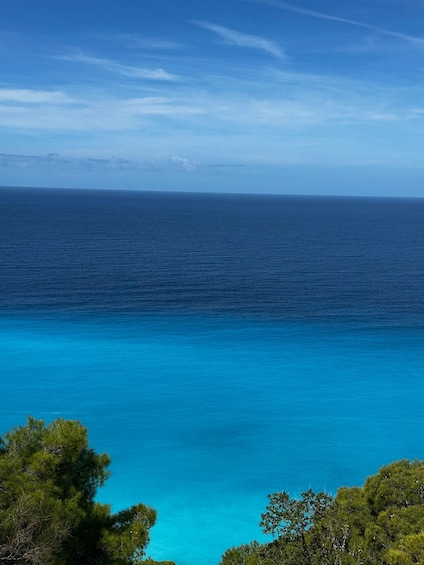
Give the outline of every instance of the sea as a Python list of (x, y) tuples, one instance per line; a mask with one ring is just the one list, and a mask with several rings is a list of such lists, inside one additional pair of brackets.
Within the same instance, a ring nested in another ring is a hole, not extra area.
[(335, 494), (340, 486), (360, 485), (382, 466), (400, 458), (424, 458), (424, 199), (320, 197), (15, 188), (0, 188), (0, 337), (1, 433), (25, 422), (28, 414), (49, 422), (58, 417), (80, 420), (88, 429), (92, 448), (112, 456), (111, 476), (96, 498), (118, 510), (141, 501), (157, 509), (159, 515), (146, 553), (156, 560), (174, 560), (179, 565), (218, 565), (225, 549), (254, 540), (265, 541), (258, 524), (269, 493), (285, 490), (294, 496), (310, 488)]

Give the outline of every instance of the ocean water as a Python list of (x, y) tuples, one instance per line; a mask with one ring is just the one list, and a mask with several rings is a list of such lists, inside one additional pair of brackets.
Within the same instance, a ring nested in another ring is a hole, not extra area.
[(226, 548), (261, 537), (258, 523), (270, 492), (284, 489), (296, 494), (309, 487), (335, 492), (340, 485), (359, 485), (382, 465), (400, 458), (423, 458), (424, 344), (424, 200), (209, 195), (100, 191), (80, 191), (0, 188), (0, 375), (2, 390), (0, 430), (23, 423), (28, 413), (48, 421), (58, 416), (77, 419), (88, 427), (93, 448), (111, 454), (113, 476), (97, 496), (117, 509), (142, 501), (158, 509), (158, 518), (147, 553), (157, 559), (173, 559), (180, 565), (216, 565)]

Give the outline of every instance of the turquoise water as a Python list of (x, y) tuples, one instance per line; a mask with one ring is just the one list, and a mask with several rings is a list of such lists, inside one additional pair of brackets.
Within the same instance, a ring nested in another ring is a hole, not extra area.
[(359, 485), (381, 466), (399, 458), (424, 458), (423, 436), (424, 372), (424, 199), (359, 199), (24, 189), (0, 189), (0, 379), (2, 395), (0, 430), (24, 423), (27, 414), (50, 421), (57, 416), (78, 419), (88, 427), (93, 448), (111, 454), (113, 475), (98, 497), (118, 509), (139, 502), (150, 504), (160, 512), (147, 553), (157, 559), (173, 559), (180, 565), (215, 565), (228, 547), (260, 537), (259, 518), (267, 503), (266, 494), (283, 489), (295, 494), (310, 487), (334, 492), (340, 485)]
[(424, 458), (423, 436), (424, 364), (422, 331), (409, 329), (359, 328), (354, 324), (308, 324), (259, 321), (251, 318), (184, 316), (19, 316), (5, 315), (0, 318), (0, 365), (2, 369), (2, 407), (0, 424), (3, 431), (23, 421), (27, 413), (49, 421), (58, 416), (80, 420), (88, 427), (93, 447), (111, 454), (113, 476), (99, 494), (100, 501), (111, 502), (116, 509), (141, 501), (152, 505), (160, 512), (148, 553), (156, 559), (173, 559), (180, 565), (218, 563), (224, 549), (260, 536), (258, 524), (268, 493), (283, 489), (296, 493), (310, 487), (334, 492), (338, 486), (361, 484), (365, 477), (396, 458)]

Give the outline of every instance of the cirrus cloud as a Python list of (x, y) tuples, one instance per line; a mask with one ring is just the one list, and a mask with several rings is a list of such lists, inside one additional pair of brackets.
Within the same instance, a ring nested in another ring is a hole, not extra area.
[(278, 44), (273, 41), (267, 39), (259, 36), (244, 33), (219, 25), (204, 21), (194, 21), (191, 23), (208, 30), (216, 34), (229, 44), (260, 50), (272, 55), (280, 59), (286, 58), (285, 53)]
[(177, 76), (166, 71), (161, 68), (155, 69), (148, 69), (131, 65), (124, 65), (112, 60), (89, 56), (79, 53), (81, 54), (55, 56), (55, 58), (66, 61), (93, 65), (108, 71), (115, 72), (128, 77), (158, 81), (168, 81), (172, 82), (178, 80)]

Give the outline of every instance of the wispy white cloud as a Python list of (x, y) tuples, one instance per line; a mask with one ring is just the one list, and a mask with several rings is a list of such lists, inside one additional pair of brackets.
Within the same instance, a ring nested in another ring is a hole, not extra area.
[(229, 44), (260, 50), (280, 59), (284, 59), (286, 57), (285, 53), (277, 43), (262, 37), (254, 35), (239, 32), (223, 26), (204, 21), (193, 21), (193, 23), (216, 34)]
[(122, 39), (126, 46), (132, 49), (153, 50), (176, 50), (180, 49), (184, 46), (180, 43), (162, 39), (163, 38), (151, 37), (142, 37), (137, 35), (129, 34), (123, 34), (118, 37)]
[(117, 106), (116, 111), (121, 110), (121, 114), (126, 114), (132, 117), (145, 115), (166, 116), (171, 118), (186, 117), (190, 115), (196, 115), (204, 113), (204, 109), (198, 107), (192, 99), (188, 96), (183, 98), (150, 97), (138, 98), (129, 98), (125, 100), (115, 101)]
[(124, 65), (112, 60), (88, 56), (83, 54), (75, 54), (71, 55), (54, 56), (55, 58), (66, 61), (87, 64), (99, 67), (108, 71), (115, 72), (128, 77), (158, 81), (177, 81), (178, 77), (175, 75), (167, 72), (161, 68), (152, 70), (130, 65)]
[(343, 23), (349, 25), (363, 28), (377, 32), (384, 35), (393, 37), (416, 44), (424, 45), (424, 38), (390, 30), (371, 24), (336, 16), (326, 13), (307, 9), (287, 3), (274, 0), (244, 0), (247, 1), (268, 5), (282, 10), (291, 12), (306, 16), (313, 17), (319, 19)]
[(64, 104), (68, 104), (73, 102), (72, 98), (60, 91), (30, 90), (31, 89), (0, 89), (0, 102), (7, 102), (29, 104), (42, 104), (47, 103)]
[(130, 97), (132, 96), (120, 97), (112, 96), (99, 91), (87, 93), (80, 92), (79, 96), (72, 97), (56, 91), (0, 89), (0, 127), (22, 128), (28, 130), (47, 131), (51, 130), (60, 131), (136, 131), (145, 127), (147, 121), (162, 118), (172, 121), (181, 120), (185, 121), (204, 112), (205, 108), (193, 101), (192, 97), (188, 96), (173, 98), (162, 96)]
[[(141, 136), (150, 132), (158, 139), (163, 139), (170, 135), (177, 139), (176, 126), (182, 132), (202, 131), (212, 135), (215, 130), (236, 131), (246, 130), (247, 135), (256, 128), (261, 131), (277, 132), (284, 128), (309, 128), (317, 126), (391, 122), (422, 119), (422, 114), (416, 111), (421, 95), (419, 88), (414, 91), (400, 91), (398, 87), (391, 88), (363, 80), (357, 81), (340, 77), (264, 69), (250, 76), (251, 84), (246, 79), (240, 84), (229, 81), (227, 76), (214, 77), (213, 92), (181, 84), (176, 88), (171, 96), (163, 95), (136, 97), (126, 94), (116, 95), (101, 89), (95, 90), (74, 89), (71, 96), (61, 91), (6, 89), (0, 89), (0, 127), (31, 131), (98, 132), (103, 131), (136, 133)], [(256, 89), (258, 84), (268, 84), (267, 93)]]
[[(366, 154), (362, 146), (368, 146), (373, 158), (386, 151), (388, 161), (398, 154), (406, 160), (406, 151), (389, 141), (407, 134), (417, 140), (422, 138), (422, 90), (420, 85), (404, 87), (368, 77), (357, 79), (332, 74), (300, 72), (284, 68), (257, 65), (237, 74), (234, 61), (210, 68), (204, 60), (205, 76), (198, 82), (161, 83), (128, 89), (108, 89), (109, 79), (94, 88), (91, 83), (87, 86), (76, 83), (63, 90), (42, 88), (37, 90), (10, 88), (0, 90), (0, 127), (3, 131), (3, 150), (8, 152), (10, 133), (23, 139), (22, 146), (31, 150), (32, 138), (43, 140), (40, 144), (47, 151), (68, 151), (72, 158), (35, 154), (16, 156), (2, 155), (0, 163), (19, 169), (92, 171), (112, 169), (118, 171), (174, 171), (182, 174), (200, 172), (208, 167), (199, 163), (245, 162), (249, 164), (257, 161), (273, 163), (328, 159), (336, 153)], [(349, 138), (362, 140), (361, 147), (349, 142)], [(139, 92), (148, 92), (148, 96), (140, 96)]]

